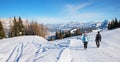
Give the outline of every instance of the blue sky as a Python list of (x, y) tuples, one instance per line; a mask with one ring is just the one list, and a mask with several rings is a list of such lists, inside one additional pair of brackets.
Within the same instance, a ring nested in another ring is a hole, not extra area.
[(119, 19), (120, 19), (120, 0), (0, 0), (0, 18), (7, 18), (16, 16), (20, 16), (27, 19), (32, 19), (36, 20), (41, 23), (48, 24), (61, 23), (65, 23), (73, 21), (75, 22), (77, 21), (81, 22), (98, 21), (102, 21), (106, 19), (109, 20), (111, 20), (116, 17)]

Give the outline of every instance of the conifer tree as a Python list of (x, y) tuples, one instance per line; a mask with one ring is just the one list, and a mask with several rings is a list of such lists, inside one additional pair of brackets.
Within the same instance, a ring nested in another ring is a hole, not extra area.
[(120, 21), (116, 20), (118, 19), (116, 18), (114, 19), (110, 22), (108, 24), (108, 30), (114, 29), (120, 27), (119, 23), (120, 25)]
[(60, 38), (59, 37), (58, 34), (59, 36), (59, 32), (57, 31), (56, 31), (56, 39)]
[(120, 28), (120, 21), (119, 19), (118, 27)]
[(64, 35), (61, 31), (57, 31), (59, 32), (56, 32), (56, 38), (59, 39), (63, 39)]
[(64, 38), (69, 37), (70, 37), (70, 36), (69, 32), (65, 32), (65, 34)]
[(108, 25), (108, 30), (111, 30), (111, 22), (109, 22)]
[(11, 36), (10, 34), (11, 37), (23, 35), (25, 34), (25, 30), (22, 19), (21, 18), (20, 16), (17, 21), (16, 17), (14, 17), (13, 22), (13, 24), (10, 30), (10, 32)]
[(72, 36), (70, 29), (68, 32), (70, 37)]
[(80, 28), (76, 30), (76, 34), (79, 35), (81, 35)]
[(11, 34), (10, 36), (13, 37), (18, 35), (18, 31), (17, 26), (18, 25), (16, 17), (14, 17), (13, 22), (13, 26), (11, 28), (11, 32), (10, 30)]
[(65, 34), (62, 34), (61, 30), (59, 34), (59, 39), (63, 39), (64, 35)]
[(5, 38), (5, 34), (3, 26), (1, 20), (0, 23), (0, 39), (1, 39)]
[(24, 35), (25, 33), (25, 28), (23, 24), (23, 22), (21, 18), (22, 17), (19, 17), (18, 22), (18, 28), (19, 30), (18, 31), (19, 35)]
[(118, 28), (118, 22), (116, 17), (115, 20), (114, 24), (115, 28)]

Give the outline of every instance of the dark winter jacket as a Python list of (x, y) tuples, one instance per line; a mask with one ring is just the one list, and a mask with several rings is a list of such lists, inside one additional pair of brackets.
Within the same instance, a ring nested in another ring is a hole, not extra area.
[(101, 41), (101, 34), (96, 34), (96, 38), (95, 41)]

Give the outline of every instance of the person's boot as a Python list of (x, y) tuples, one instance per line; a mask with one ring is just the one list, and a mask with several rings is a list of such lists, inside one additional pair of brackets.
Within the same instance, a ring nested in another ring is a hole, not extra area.
[(84, 49), (86, 50), (87, 48), (85, 45)]
[(99, 48), (99, 45), (97, 45), (97, 48)]

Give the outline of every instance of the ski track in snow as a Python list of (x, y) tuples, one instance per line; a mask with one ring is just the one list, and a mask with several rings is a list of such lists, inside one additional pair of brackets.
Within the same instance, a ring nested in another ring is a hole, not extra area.
[(16, 47), (15, 47), (7, 59), (6, 62), (8, 62), (11, 57), (16, 49)]
[(115, 29), (117, 30), (105, 31), (101, 32), (102, 36), (102, 39), (100, 48), (97, 48), (94, 41), (96, 33), (89, 33), (88, 36), (89, 38), (88, 47), (86, 51), (83, 47), (83, 44), (80, 36), (71, 37), (60, 40), (53, 41), (49, 42), (40, 37), (36, 36), (22, 36), (14, 38), (7, 39), (1, 40), (0, 41), (0, 62), (120, 62), (120, 53), (119, 55), (120, 49), (119, 51), (120, 47), (119, 44), (120, 44), (119, 40), (119, 35), (120, 29)]

